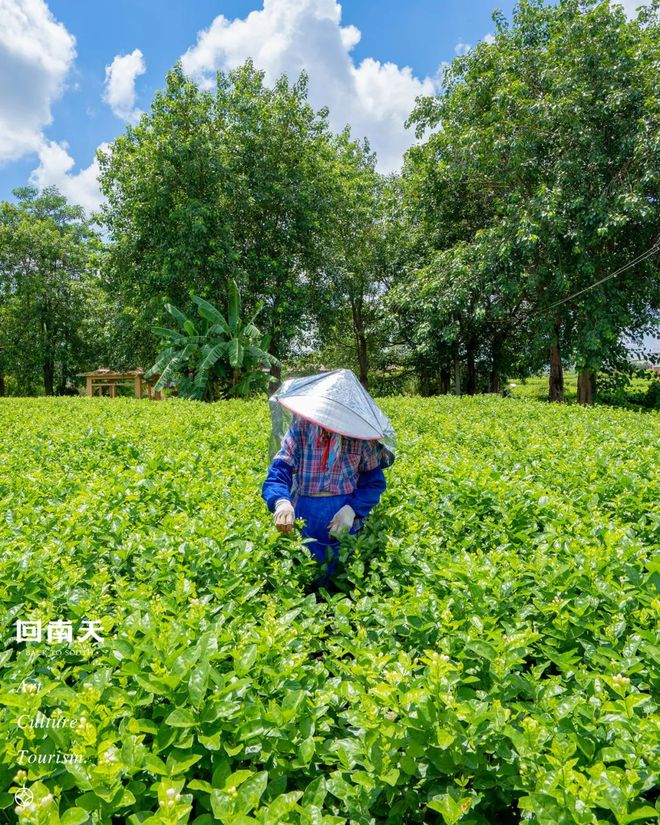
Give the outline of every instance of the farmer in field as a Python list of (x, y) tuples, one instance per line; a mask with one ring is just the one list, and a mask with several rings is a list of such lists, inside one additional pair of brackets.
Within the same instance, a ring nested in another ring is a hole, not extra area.
[(271, 464), (261, 493), (274, 517), (275, 526), (283, 533), (292, 533), (294, 518), (304, 519), (303, 536), (308, 539), (309, 552), (320, 562), (329, 560), (327, 575), (320, 582), (325, 583), (336, 567), (340, 534), (357, 532), (367, 515), (378, 502), (386, 486), (383, 470), (394, 462), (393, 441), (394, 433), (389, 421), (350, 370), (336, 370), (317, 375), (287, 380), (270, 399), (272, 424), (271, 443)]

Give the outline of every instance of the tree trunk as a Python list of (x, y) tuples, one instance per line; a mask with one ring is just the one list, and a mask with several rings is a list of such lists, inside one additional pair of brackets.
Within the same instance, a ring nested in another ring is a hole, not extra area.
[(450, 389), (451, 377), (451, 368), (446, 366), (441, 368), (440, 373), (440, 393), (444, 395), (448, 394)]
[(563, 375), (560, 348), (560, 337), (561, 319), (557, 318), (554, 325), (554, 340), (550, 347), (549, 401), (563, 402), (564, 398)]
[(368, 358), (366, 340), (362, 334), (358, 339), (358, 351), (359, 377), (361, 383), (366, 390), (369, 390), (368, 369)]
[(270, 368), (270, 376), (271, 376), (268, 387), (268, 393), (271, 394), (275, 392), (281, 385), (281, 367), (278, 365), (272, 364)]
[(595, 375), (589, 368), (585, 368), (578, 374), (577, 385), (577, 403), (589, 405), (593, 404), (595, 391)]
[(466, 391), (467, 395), (475, 395), (476, 391), (476, 375), (475, 352), (475, 343), (472, 339), (468, 342), (467, 351), (467, 368)]
[(351, 304), (353, 326), (356, 340), (357, 356), (359, 368), (359, 379), (363, 387), (367, 390), (369, 389), (368, 372), (369, 367), (368, 358), (367, 342), (366, 338), (364, 320), (361, 309), (361, 301), (353, 301), (352, 299)]
[(58, 378), (57, 385), (57, 395), (65, 395), (67, 390), (66, 381), (66, 374), (64, 368), (60, 373)]
[(489, 393), (499, 393), (501, 390), (501, 366), (503, 343), (503, 337), (500, 335), (494, 335), (492, 340), (491, 351), (491, 366), (489, 378)]
[(47, 396), (54, 396), (55, 364), (54, 360), (51, 329), (49, 323), (50, 313), (49, 315), (50, 306), (48, 301), (44, 301), (44, 305), (42, 310), (41, 325), (42, 332), (41, 337), (41, 347), (43, 355), (42, 371), (44, 387), (44, 391)]
[(43, 365), (43, 377), (45, 394), (49, 396), (54, 395), (54, 363), (52, 357), (45, 357)]
[(454, 358), (454, 394), (460, 397), (461, 393), (460, 368), (460, 359), (457, 353)]
[(417, 372), (419, 379), (419, 394), (426, 397), (437, 395), (440, 390), (440, 383), (438, 371), (435, 362), (430, 362), (423, 360), (419, 366)]

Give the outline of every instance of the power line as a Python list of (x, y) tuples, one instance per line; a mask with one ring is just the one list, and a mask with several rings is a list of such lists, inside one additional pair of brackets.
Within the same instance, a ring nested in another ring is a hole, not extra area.
[(619, 275), (638, 264), (660, 252), (660, 243), (656, 242), (652, 247), (614, 272), (608, 275), (588, 286), (567, 297), (555, 302), (549, 306), (531, 313), (526, 317), (530, 317), (541, 312), (546, 312), (558, 306), (571, 300), (609, 280)]
[(571, 295), (552, 304), (545, 309), (549, 310), (574, 298), (582, 294), (631, 268), (635, 265), (655, 255), (660, 249), (660, 245), (656, 245), (622, 267), (618, 270)]

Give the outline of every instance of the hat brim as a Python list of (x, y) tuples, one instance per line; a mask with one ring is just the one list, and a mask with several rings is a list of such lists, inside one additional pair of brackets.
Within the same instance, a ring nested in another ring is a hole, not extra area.
[(277, 398), (278, 402), (293, 413), (328, 430), (344, 436), (361, 440), (381, 440), (385, 434), (379, 430), (372, 424), (336, 400), (324, 397), (296, 396), (288, 396), (284, 398)]

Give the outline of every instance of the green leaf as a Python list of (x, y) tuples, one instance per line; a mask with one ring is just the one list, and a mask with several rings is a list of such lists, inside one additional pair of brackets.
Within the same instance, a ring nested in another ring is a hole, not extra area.
[(238, 322), (240, 314), (240, 296), (236, 282), (232, 280), (229, 284), (228, 289), (228, 321), (231, 331), (235, 333), (238, 328)]
[(436, 738), (438, 747), (442, 749), (446, 749), (453, 743), (455, 739), (455, 735), (446, 730), (442, 729), (437, 732)]
[(253, 324), (249, 323), (242, 330), (243, 335), (248, 338), (253, 339), (261, 336), (260, 332)]
[(145, 760), (145, 768), (152, 773), (159, 775), (168, 775), (168, 769), (164, 761), (154, 753), (147, 753)]
[(199, 790), (209, 794), (213, 791), (213, 786), (208, 782), (204, 780), (197, 779), (193, 779), (187, 783), (187, 787), (191, 790)]
[(234, 665), (237, 676), (243, 676), (250, 672), (257, 659), (258, 652), (256, 644), (249, 644), (245, 647), (238, 651), (234, 655)]
[(235, 810), (234, 803), (234, 799), (223, 791), (214, 788), (210, 795), (210, 802), (215, 820), (227, 825), (232, 822)]
[(197, 754), (186, 752), (179, 753), (173, 749), (168, 755), (166, 764), (168, 769), (168, 775), (173, 776), (186, 772), (190, 767), (196, 763), (202, 758), (201, 754)]
[(237, 788), (245, 781), (249, 778), (254, 775), (253, 771), (243, 769), (238, 771), (234, 772), (227, 776), (223, 783), (223, 787), (225, 790), (231, 788)]
[(228, 343), (226, 342), (222, 342), (215, 345), (209, 349), (198, 369), (201, 371), (209, 371), (221, 357), (228, 353), (233, 342)]
[(257, 305), (253, 314), (250, 320), (249, 324), (252, 325), (254, 324), (255, 320), (262, 311), (266, 303), (262, 300), (260, 300)]
[(165, 720), (165, 724), (175, 727), (182, 727), (182, 728), (194, 726), (196, 722), (195, 718), (191, 712), (184, 708), (177, 708), (169, 714)]
[(245, 814), (258, 806), (262, 795), (266, 787), (268, 779), (268, 771), (262, 771), (249, 778), (240, 786), (236, 800), (235, 807), (237, 812)]
[(79, 807), (68, 808), (61, 816), (60, 821), (61, 825), (81, 825), (89, 820), (90, 816), (89, 812)]
[(207, 688), (209, 676), (209, 664), (208, 660), (204, 660), (192, 670), (188, 683), (188, 688), (190, 699), (194, 706), (200, 707), (203, 701)]
[(314, 754), (315, 748), (314, 738), (310, 736), (299, 744), (297, 753), (299, 761), (306, 766), (310, 762)]
[(650, 822), (657, 818), (658, 814), (655, 808), (645, 805), (626, 815), (624, 817), (622, 821), (623, 825), (628, 825), (633, 822), (637, 822), (641, 820), (647, 820)]
[(184, 328), (186, 323), (188, 320), (186, 315), (170, 303), (166, 303), (165, 306), (166, 310), (176, 319), (182, 328)]
[(293, 791), (279, 795), (268, 807), (265, 818), (266, 825), (281, 825), (285, 820), (285, 816), (297, 808), (297, 802), (304, 793), (301, 791)]
[(450, 794), (446, 793), (436, 796), (427, 802), (428, 808), (441, 814), (446, 825), (455, 825), (469, 810), (471, 805), (471, 801), (470, 797), (460, 797), (455, 800)]
[(326, 783), (323, 776), (319, 776), (307, 785), (304, 791), (301, 804), (305, 806), (314, 806), (320, 808), (323, 806), (325, 798), (327, 794)]
[(218, 326), (228, 334), (231, 332), (229, 325), (220, 311), (209, 302), (197, 295), (193, 295), (192, 299), (197, 305), (200, 316)]
[(244, 349), (238, 338), (234, 338), (229, 342), (228, 349), (229, 362), (232, 367), (235, 368), (242, 366), (243, 361)]

